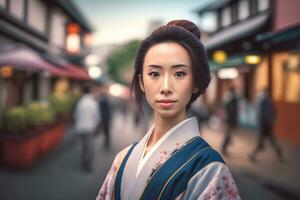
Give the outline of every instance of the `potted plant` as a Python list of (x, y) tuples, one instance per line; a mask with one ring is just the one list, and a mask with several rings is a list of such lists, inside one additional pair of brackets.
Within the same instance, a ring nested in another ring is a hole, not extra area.
[(4, 163), (7, 163), (11, 165), (16, 165), (21, 164), (28, 167), (35, 158), (37, 154), (37, 146), (38, 142), (36, 138), (32, 137), (31, 138), (31, 134), (24, 134), (27, 130), (27, 126), (26, 111), (24, 107), (18, 107), (10, 109), (6, 112), (5, 119), (6, 124), (5, 129), (5, 133), (1, 135), (2, 146), (3, 154), (3, 159)]
[(54, 95), (49, 98), (49, 102), (54, 112), (56, 113), (57, 117), (66, 118), (68, 118), (73, 109), (76, 99), (77, 98), (73, 96), (63, 95)]
[(63, 98), (51, 97), (51, 101), (48, 103), (38, 103), (34, 102), (25, 106), (8, 109), (4, 116), (5, 123), (0, 136), (3, 156), (3, 160), (6, 165), (22, 168), (27, 168), (31, 166), (36, 159), (43, 155), (44, 155), (56, 146), (61, 141), (63, 134), (66, 122), (65, 118), (63, 116), (67, 115), (71, 108), (73, 102), (72, 98), (65, 97)]

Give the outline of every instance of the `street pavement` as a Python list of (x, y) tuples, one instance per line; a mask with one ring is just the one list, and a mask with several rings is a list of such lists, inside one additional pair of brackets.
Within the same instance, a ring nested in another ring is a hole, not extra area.
[(138, 131), (131, 127), (131, 123), (126, 122), (121, 114), (116, 114), (112, 133), (112, 147), (109, 151), (104, 148), (104, 139), (102, 134), (96, 137), (96, 144), (94, 161), (93, 166), (94, 170), (89, 173), (82, 171), (80, 167), (81, 146), (80, 142), (70, 127), (66, 130), (63, 141), (55, 150), (36, 163), (32, 169), (26, 170), (16, 170), (0, 167), (0, 200), (59, 200), (82, 200), (95, 199), (101, 185), (112, 162), (115, 155), (122, 149), (140, 138), (136, 133)]
[[(299, 169), (300, 165), (300, 147), (283, 141), (278, 141), (283, 151), (283, 162), (278, 161), (275, 152), (271, 147), (270, 143), (266, 143), (264, 151), (260, 152), (257, 156), (257, 161), (254, 163), (249, 160), (248, 155), (255, 149), (257, 142), (257, 133), (253, 130), (241, 129), (241, 128), (233, 132), (231, 144), (228, 149), (229, 155), (223, 157), (225, 161), (229, 166), (236, 180), (242, 199), (281, 199), (292, 200), (300, 199), (300, 184), (298, 183), (300, 179), (300, 173)], [(209, 144), (220, 152), (224, 134), (223, 132), (224, 128), (220, 127), (217, 129), (213, 129), (205, 126), (202, 131), (202, 136)]]
[[(113, 118), (112, 137), (112, 147), (109, 151), (104, 148), (104, 139), (102, 134), (98, 135), (95, 140), (96, 145), (95, 152), (96, 152), (93, 166), (94, 170), (89, 173), (82, 171), (80, 167), (81, 144), (77, 137), (75, 136), (71, 126), (66, 130), (62, 143), (53, 151), (41, 160), (36, 163), (32, 169), (28, 170), (14, 170), (0, 167), (0, 199), (3, 200), (54, 200), (80, 200), (95, 199), (95, 198), (116, 153), (128, 145), (140, 139), (146, 131), (146, 127), (142, 125), (135, 127), (132, 120), (133, 118), (130, 112), (125, 116), (116, 111)], [(266, 151), (259, 155), (257, 163), (253, 163), (248, 160), (247, 154), (251, 152), (255, 146), (256, 138), (255, 132), (241, 129), (233, 135), (233, 139), (229, 151), (229, 156), (224, 158), (229, 167), (232, 172), (242, 198), (246, 200), (259, 199), (273, 200), (294, 199), (300, 199), (298, 193), (300, 184), (296, 184), (300, 177), (299, 172), (300, 161), (298, 156), (300, 152), (299, 147), (281, 142), (281, 144), (284, 148), (284, 153), (285, 159), (283, 163), (278, 162), (274, 154), (267, 145)], [(210, 145), (219, 150), (223, 137), (222, 128), (214, 129), (204, 126), (202, 131), (202, 137), (207, 140)]]

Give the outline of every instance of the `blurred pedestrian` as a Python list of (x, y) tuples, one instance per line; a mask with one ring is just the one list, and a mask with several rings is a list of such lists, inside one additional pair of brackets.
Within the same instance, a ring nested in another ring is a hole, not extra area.
[(98, 104), (95, 98), (95, 93), (93, 93), (88, 85), (85, 85), (82, 89), (82, 96), (79, 100), (76, 106), (74, 114), (75, 124), (75, 132), (80, 138), (82, 142), (82, 154), (81, 161), (82, 169), (86, 171), (92, 171), (92, 165), (94, 150), (94, 139), (96, 128), (100, 120), (99, 109)]
[(276, 113), (275, 108), (270, 97), (269, 96), (268, 89), (264, 89), (258, 96), (257, 104), (258, 106), (258, 117), (259, 133), (258, 142), (256, 147), (253, 152), (249, 155), (249, 159), (253, 162), (256, 162), (256, 157), (259, 152), (263, 150), (265, 145), (265, 141), (268, 139), (269, 140), (271, 145), (274, 149), (276, 154), (279, 161), (282, 161), (282, 151), (275, 138), (273, 132), (273, 127), (275, 123), (276, 119)]
[(222, 152), (224, 155), (228, 155), (227, 149), (232, 139), (232, 132), (236, 129), (238, 121), (238, 100), (236, 92), (234, 87), (232, 85), (225, 97), (224, 106), (226, 114), (226, 122), (225, 135), (224, 140), (222, 146)]
[(109, 149), (110, 147), (110, 141), (111, 123), (111, 118), (112, 112), (111, 105), (109, 100), (108, 91), (108, 87), (109, 87), (107, 83), (103, 83), (103, 85), (101, 85), (100, 90), (99, 109), (100, 107), (101, 120), (100, 127), (104, 134), (105, 138), (105, 145), (106, 149)]
[(135, 104), (132, 106), (133, 110), (133, 118), (134, 126), (137, 127), (139, 126), (142, 116), (142, 114)]
[(198, 123), (200, 134), (204, 123), (207, 122), (210, 116), (210, 112), (207, 106), (204, 104), (203, 99), (204, 98), (200, 97), (196, 99), (191, 106), (191, 115), (192, 115), (196, 116)]
[(121, 97), (120, 102), (120, 106), (122, 115), (123, 113), (124, 119), (125, 121), (127, 119), (128, 109), (129, 106), (127, 105), (129, 105), (126, 99), (122, 99)]

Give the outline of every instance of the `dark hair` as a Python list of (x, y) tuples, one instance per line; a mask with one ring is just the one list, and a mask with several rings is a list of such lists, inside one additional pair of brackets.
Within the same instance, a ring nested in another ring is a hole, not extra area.
[(82, 93), (85, 94), (91, 93), (90, 92), (91, 90), (89, 85), (83, 85), (82, 89)]
[(133, 79), (131, 85), (131, 91), (140, 109), (143, 99), (143, 93), (139, 85), (139, 75), (142, 74), (143, 67), (144, 61), (145, 56), (149, 49), (156, 44), (169, 41), (175, 42), (179, 44), (185, 48), (188, 52), (190, 56), (192, 63), (193, 85), (199, 89), (198, 93), (193, 93), (189, 102), (187, 105), (187, 109), (190, 107), (191, 103), (197, 99), (199, 95), (204, 93), (210, 81), (210, 73), (207, 56), (205, 49), (201, 41), (200, 42), (201, 34), (199, 28), (193, 23), (189, 21), (185, 20), (176, 20), (168, 22), (168, 24), (160, 27), (155, 30), (145, 39), (141, 43), (136, 56), (134, 67), (134, 72)]

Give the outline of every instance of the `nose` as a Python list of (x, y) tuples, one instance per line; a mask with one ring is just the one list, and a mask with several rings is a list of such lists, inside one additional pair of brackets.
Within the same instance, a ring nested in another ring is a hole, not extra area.
[(161, 89), (161, 94), (164, 95), (168, 95), (172, 94), (171, 82), (170, 77), (166, 76), (163, 78), (163, 83)]

